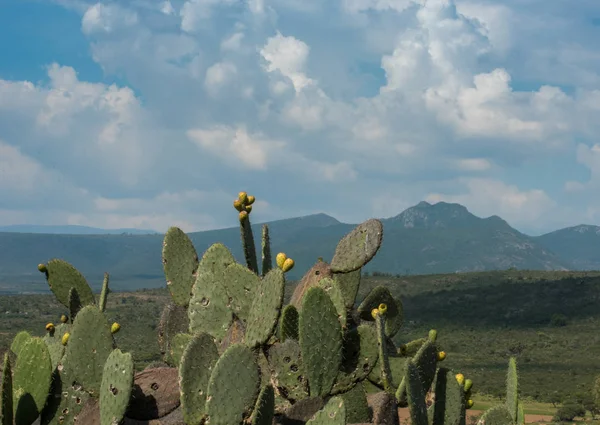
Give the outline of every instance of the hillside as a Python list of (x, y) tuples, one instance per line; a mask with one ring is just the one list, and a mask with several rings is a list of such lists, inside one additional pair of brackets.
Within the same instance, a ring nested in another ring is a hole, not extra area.
[[(504, 270), (510, 268), (536, 270), (568, 270), (600, 268), (600, 248), (600, 237), (595, 239), (586, 233), (563, 230), (539, 237), (531, 237), (516, 230), (498, 216), (480, 218), (470, 213), (464, 206), (442, 202), (433, 205), (422, 202), (393, 217), (382, 219), (384, 227), (384, 238), (382, 246), (374, 260), (366, 266), (365, 271), (378, 271), (399, 275), (464, 272), (469, 271)], [(130, 290), (163, 286), (164, 282), (161, 259), (162, 234), (136, 235), (69, 235), (20, 233), (0, 233), (0, 292), (34, 292), (46, 289), (44, 280), (36, 270), (37, 264), (53, 258), (62, 258), (74, 264), (88, 279), (95, 288), (99, 287), (104, 271), (110, 272), (115, 290)], [(273, 253), (283, 251), (295, 260), (297, 266), (288, 274), (289, 280), (297, 280), (320, 257), (331, 260), (337, 243), (355, 225), (342, 223), (324, 213), (269, 222)], [(221, 242), (231, 249), (238, 262), (243, 262), (239, 227), (222, 229), (189, 234), (200, 256), (212, 243)], [(257, 250), (260, 246), (261, 224), (253, 224)]]
[(78, 234), (94, 235), (109, 234), (153, 234), (158, 233), (152, 230), (128, 228), (118, 229), (102, 229), (93, 227), (76, 225), (11, 225), (7, 226), (0, 226), (0, 232), (55, 234), (73, 235)]

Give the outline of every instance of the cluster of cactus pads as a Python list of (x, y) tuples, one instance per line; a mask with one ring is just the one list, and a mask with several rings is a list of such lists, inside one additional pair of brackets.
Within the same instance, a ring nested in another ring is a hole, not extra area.
[[(267, 224), (262, 227), (261, 260), (260, 271), (250, 219), (254, 197), (241, 192), (233, 204), (239, 215), (245, 265), (238, 263), (228, 249), (219, 242), (209, 247), (200, 258), (187, 234), (173, 226), (165, 234), (162, 256), (167, 284), (172, 300), (165, 308), (160, 319), (158, 340), (164, 362), (135, 374), (131, 355), (116, 348), (112, 334), (120, 329), (118, 324), (109, 325), (103, 313), (109, 291), (107, 274), (98, 305), (84, 277), (69, 264), (59, 259), (40, 266), (54, 294), (69, 311), (58, 326), (47, 325), (47, 335), (40, 339), (21, 331), (10, 347), (16, 361), (13, 369), (8, 353), (5, 358), (0, 407), (1, 424), (30, 425), (40, 418), (41, 425), (72, 424), (127, 425), (292, 425), (399, 424), (397, 408), (409, 406), (412, 425), (466, 425), (466, 410), (472, 406), (471, 381), (449, 369), (437, 366), (446, 356), (436, 345), (437, 333), (432, 329), (426, 337), (397, 346), (392, 341), (403, 325), (403, 304), (384, 286), (375, 287), (360, 303), (356, 301), (363, 267), (375, 256), (383, 240), (382, 222), (372, 219), (360, 224), (340, 241), (330, 264), (319, 259), (297, 285), (288, 305), (284, 305), (285, 275), (295, 263), (283, 253), (277, 254), (273, 268)], [(516, 365), (512, 359), (509, 365), (507, 404), (491, 409), (481, 418), (480, 425), (521, 425), (523, 414), (518, 402)], [(376, 388), (375, 397), (366, 396)]]

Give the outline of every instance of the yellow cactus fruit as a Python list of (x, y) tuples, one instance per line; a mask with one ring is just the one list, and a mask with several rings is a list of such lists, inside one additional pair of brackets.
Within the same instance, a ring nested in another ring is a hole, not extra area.
[(290, 258), (286, 258), (281, 268), (284, 271), (282, 272), (287, 272), (293, 268), (294, 266), (294, 260)]
[(428, 336), (431, 342), (435, 342), (437, 338), (437, 330), (433, 329), (431, 329)]
[(252, 207), (251, 205), (248, 205), (245, 207), (245, 211), (249, 213), (252, 211)]
[(69, 334), (68, 332), (63, 335), (61, 342), (63, 346), (66, 346), (69, 338), (70, 336), (70, 332)]
[(242, 191), (243, 192), (239, 192), (239, 198), (238, 196), (239, 201), (243, 204), (246, 204), (248, 200), (248, 198), (247, 193)]
[(441, 352), (438, 352), (437, 356), (437, 360), (439, 361), (443, 361), (446, 357), (446, 353), (443, 351), (439, 351)]
[(474, 401), (471, 399), (470, 399), (466, 401), (466, 408), (469, 409), (473, 407), (474, 405)]
[(240, 222), (242, 222), (248, 218), (248, 214), (247, 211), (241, 211), (239, 214), (239, 218)]
[(238, 211), (242, 211), (243, 207), (243, 206), (239, 199), (235, 199), (233, 203), (234, 208)]
[(45, 264), (39, 264), (38, 266), (38, 270), (43, 273), (47, 272), (47, 269)]
[(376, 319), (378, 314), (379, 314), (379, 312), (378, 308), (373, 308), (371, 312), (371, 317), (372, 315), (373, 319)]
[(252, 205), (255, 201), (255, 197), (253, 196), (248, 196), (247, 199), (247, 205)]
[(456, 374), (455, 377), (458, 383), (462, 386), (464, 384), (465, 380), (465, 378), (463, 374), (459, 373), (460, 374)]
[(55, 327), (53, 323), (48, 323), (45, 328), (46, 330), (47, 331), (51, 333), (55, 331)]
[(117, 333), (120, 329), (120, 324), (116, 322), (114, 322), (111, 327), (111, 333), (113, 334)]
[(65, 314), (61, 315), (60, 319), (61, 323), (66, 323), (68, 322), (68, 318)]
[(384, 315), (387, 311), (387, 305), (383, 303), (381, 303), (378, 307), (379, 314)]
[(470, 390), (472, 388), (473, 384), (472, 380), (470, 379), (466, 379), (465, 381), (464, 388), (465, 392)]
[(277, 254), (276, 259), (276, 263), (279, 268), (283, 268), (284, 262), (286, 261), (287, 257), (285, 253), (281, 252)]

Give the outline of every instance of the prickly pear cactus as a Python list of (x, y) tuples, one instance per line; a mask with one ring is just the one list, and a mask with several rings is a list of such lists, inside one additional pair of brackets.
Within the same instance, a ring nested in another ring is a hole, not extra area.
[(121, 423), (124, 417), (131, 395), (134, 376), (134, 367), (132, 358), (130, 353), (124, 353), (118, 349), (114, 349), (106, 360), (103, 371), (99, 400), (100, 410), (100, 421), (101, 425), (112, 425)]
[(0, 390), (0, 425), (13, 425), (13, 396), (12, 375), (12, 371), (8, 352), (5, 352), (4, 361), (2, 371), (2, 380)]
[(197, 253), (192, 242), (186, 234), (180, 229), (176, 227), (172, 227), (167, 230), (163, 243), (162, 257), (164, 272), (167, 279), (167, 286), (170, 292), (174, 302), (178, 305), (185, 306), (189, 305), (191, 289), (194, 283), (199, 262)]
[(58, 301), (68, 308), (70, 307), (69, 294), (71, 288), (75, 288), (78, 294), (82, 306), (95, 304), (95, 299), (91, 289), (84, 277), (75, 267), (63, 260), (57, 259), (52, 259), (46, 264), (40, 264), (39, 268), (40, 272), (45, 273), (46, 278), (50, 288), (56, 297)]

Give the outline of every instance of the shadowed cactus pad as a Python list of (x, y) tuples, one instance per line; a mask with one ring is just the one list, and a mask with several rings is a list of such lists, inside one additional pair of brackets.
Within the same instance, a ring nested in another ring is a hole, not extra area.
[(61, 323), (60, 325), (56, 326), (54, 332), (46, 334), (43, 338), (44, 341), (47, 345), (49, 352), (51, 356), (53, 370), (57, 367), (65, 352), (65, 347), (62, 343), (62, 339), (65, 333), (70, 332), (71, 325), (69, 324)]
[(349, 309), (353, 308), (356, 301), (356, 297), (360, 286), (361, 276), (361, 268), (356, 270), (348, 273), (334, 273), (333, 278), (337, 283), (342, 293), (346, 307)]
[(173, 361), (171, 357), (171, 344), (175, 334), (188, 332), (189, 328), (189, 321), (187, 309), (172, 302), (169, 302), (164, 308), (160, 320), (158, 328), (158, 341), (161, 353), (164, 361), (173, 365)]
[(92, 391), (97, 394), (100, 389), (104, 365), (113, 348), (114, 342), (109, 325), (103, 313), (95, 306), (85, 306), (78, 314), (72, 326), (72, 330), (66, 348), (63, 363), (64, 371), (88, 391)]
[(463, 389), (454, 377), (456, 373), (449, 369), (445, 368), (440, 368), (437, 373), (435, 381), (435, 400), (432, 408), (428, 409), (431, 411), (431, 421), (432, 425), (465, 425), (466, 417), (465, 395)]
[(387, 310), (385, 314), (385, 332), (388, 337), (392, 337), (401, 329), (403, 322), (403, 310), (401, 302), (393, 297), (387, 287), (381, 285), (374, 288), (365, 298), (359, 306), (358, 309), (361, 319), (368, 321), (372, 321), (374, 320), (371, 314), (372, 310), (379, 307), (381, 303), (387, 305)]
[(325, 396), (329, 394), (334, 384), (342, 359), (342, 329), (338, 317), (338, 313), (331, 299), (323, 289), (318, 287), (312, 287), (306, 292), (300, 312), (299, 325), (299, 339), (306, 377), (308, 378), (310, 396)]
[(377, 337), (374, 327), (367, 325), (360, 325), (360, 326), (346, 333), (343, 345), (343, 360), (333, 388), (332, 393), (344, 392), (350, 390), (359, 381), (363, 380), (370, 374), (378, 360), (378, 352)]
[(514, 424), (512, 420), (511, 413), (506, 405), (499, 405), (491, 408), (486, 411), (480, 418), (477, 423), (477, 425), (512, 425)]
[(298, 336), (299, 316), (298, 310), (293, 305), (289, 304), (283, 308), (280, 319), (279, 326), (279, 338), (282, 343), (289, 338), (296, 340), (298, 340)]
[(273, 421), (275, 405), (275, 393), (272, 385), (267, 385), (262, 388), (257, 399), (251, 418), (251, 425), (272, 425)]
[(224, 285), (228, 298), (228, 307), (236, 316), (244, 322), (246, 322), (249, 314), (254, 292), (260, 282), (260, 278), (246, 267), (238, 263), (234, 263), (225, 268), (222, 284)]
[(272, 269), (264, 278), (260, 279), (254, 293), (254, 297), (250, 311), (246, 330), (245, 341), (248, 346), (255, 347), (266, 343), (271, 336), (277, 324), (283, 302), (285, 286), (285, 278), (282, 270), (278, 269)]
[(170, 357), (175, 366), (179, 368), (183, 354), (187, 346), (193, 338), (193, 335), (186, 333), (179, 333), (174, 336), (170, 348)]
[(13, 398), (12, 375), (11, 365), (8, 352), (6, 352), (4, 356), (4, 361), (2, 371), (2, 379), (0, 391), (0, 425), (13, 425)]
[(246, 345), (237, 344), (229, 347), (217, 362), (212, 372), (208, 387), (206, 410), (211, 425), (232, 425), (241, 423), (243, 419), (249, 416), (254, 406), (260, 387), (260, 372), (253, 353)]
[(197, 253), (192, 242), (186, 234), (180, 229), (176, 227), (170, 227), (166, 233), (163, 242), (162, 258), (164, 271), (167, 282), (167, 286), (175, 303), (182, 306), (188, 305), (191, 294), (191, 289), (195, 281), (195, 274), (199, 263)]
[(72, 287), (77, 290), (81, 304), (85, 306), (95, 303), (94, 296), (90, 287), (84, 277), (75, 267), (63, 260), (57, 259), (53, 259), (48, 262), (45, 267), (45, 275), (50, 288), (56, 297), (58, 301), (68, 308), (70, 307), (69, 300), (69, 293)]
[(276, 343), (271, 346), (268, 353), (268, 361), (272, 379), (276, 386), (278, 392), (285, 398), (294, 402), (308, 397), (308, 391), (306, 378), (303, 374), (304, 368), (300, 350), (300, 346), (296, 340), (289, 339), (282, 343)]
[(122, 353), (120, 349), (115, 349), (109, 356), (104, 366), (100, 394), (99, 400), (101, 425), (118, 425), (122, 420), (125, 414), (131, 396), (134, 373), (134, 367), (131, 355), (130, 353)]
[(413, 362), (408, 362), (405, 377), (407, 398), (408, 402), (411, 422), (414, 425), (428, 425), (427, 409), (424, 397), (425, 395), (425, 389), (422, 384), (418, 369)]
[(334, 280), (330, 278), (324, 278), (319, 281), (317, 286), (323, 289), (328, 295), (332, 301), (337, 311), (338, 315), (338, 319), (342, 327), (345, 328), (347, 320), (347, 310), (345, 304), (344, 297), (338, 283)]
[(34, 422), (41, 412), (46, 402), (51, 384), (52, 372), (52, 364), (50, 354), (45, 342), (41, 338), (33, 337), (26, 341), (19, 351), (13, 374), (13, 406), (15, 423), (18, 425), (28, 425)]
[(328, 402), (323, 409), (319, 410), (305, 425), (346, 425), (346, 408), (344, 400), (340, 397), (333, 397)]
[(205, 333), (201, 333), (194, 336), (183, 353), (179, 369), (181, 400), (184, 419), (187, 424), (200, 424), (205, 414), (205, 411), (208, 386), (212, 371), (219, 357), (218, 351), (212, 337)]
[(359, 225), (344, 237), (338, 244), (330, 266), (333, 273), (347, 273), (359, 269), (369, 262), (375, 255), (381, 245), (383, 234), (383, 225), (378, 219), (370, 219)]

